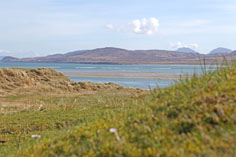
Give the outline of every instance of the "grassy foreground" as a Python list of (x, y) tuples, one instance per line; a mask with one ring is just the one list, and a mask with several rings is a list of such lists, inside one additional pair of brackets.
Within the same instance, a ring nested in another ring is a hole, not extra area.
[[(236, 156), (236, 66), (232, 65), (218, 70), (209, 74), (205, 73), (201, 76), (192, 76), (192, 78), (183, 80), (174, 86), (164, 89), (156, 89), (146, 94), (139, 94), (135, 91), (128, 91), (122, 88), (119, 94), (115, 91), (99, 92), (93, 95), (75, 96), (67, 96), (61, 97), (37, 95), (10, 96), (1, 98), (2, 100), (12, 102), (28, 102), (33, 105), (32, 99), (37, 102), (38, 101), (45, 105), (12, 112), (6, 114), (2, 113), (0, 120), (0, 140), (4, 138), (6, 142), (0, 145), (0, 154), (3, 156), (72, 156), (208, 156)], [(31, 134), (37, 134), (43, 137), (39, 139), (31, 138)]]

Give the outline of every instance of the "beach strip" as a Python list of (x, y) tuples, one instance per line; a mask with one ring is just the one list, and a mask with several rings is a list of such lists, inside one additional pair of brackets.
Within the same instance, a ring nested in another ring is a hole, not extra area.
[(119, 78), (136, 79), (154, 79), (171, 80), (178, 80), (180, 79), (180, 75), (171, 73), (164, 73), (146, 72), (64, 72), (65, 75), (69, 77), (82, 77), (99, 78)]

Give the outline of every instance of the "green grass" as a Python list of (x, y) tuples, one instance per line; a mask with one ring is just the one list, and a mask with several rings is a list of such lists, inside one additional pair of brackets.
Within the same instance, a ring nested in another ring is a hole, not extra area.
[(83, 123), (88, 123), (92, 121), (96, 120), (102, 117), (106, 117), (109, 109), (105, 109), (101, 110), (101, 108), (97, 106), (92, 108), (84, 109), (78, 109), (63, 111), (65, 110), (60, 110), (41, 112), (34, 112), (20, 113), (4, 116), (1, 117), (1, 126), (5, 126), (0, 129), (1, 136), (0, 137), (8, 140), (9, 145), (1, 146), (1, 152), (5, 149), (6, 153), (14, 151), (12, 148), (18, 149), (23, 145), (28, 142), (32, 143), (32, 139), (29, 137), (33, 134), (39, 134), (45, 136), (49, 130), (53, 135), (56, 135), (58, 131), (60, 133), (62, 129), (64, 133), (66, 127), (67, 129), (76, 125), (77, 126)]
[[(15, 156), (123, 156), (229, 156), (236, 156), (236, 66), (232, 65), (224, 68), (219, 69), (211, 73), (205, 73), (201, 76), (194, 75), (191, 79), (186, 78), (174, 86), (164, 89), (156, 89), (145, 95), (130, 96), (124, 95), (115, 95), (111, 96), (102, 94), (93, 96), (85, 96), (81, 98), (82, 103), (75, 102), (76, 97), (59, 98), (45, 97), (38, 99), (45, 104), (54, 107), (39, 111), (24, 111), (10, 114), (6, 114), (0, 118), (1, 128), (1, 138), (9, 139), (8, 143), (0, 145), (0, 153), (4, 156), (10, 155)], [(37, 140), (30, 138), (31, 134), (39, 134), (43, 137)], [(3, 134), (4, 128), (12, 133)], [(110, 128), (116, 128), (117, 132), (110, 132)], [(62, 105), (68, 103), (74, 105), (67, 107)], [(16, 100), (23, 98), (17, 97)], [(63, 102), (59, 103), (62, 98)]]
[[(56, 137), (60, 135), (64, 134), (74, 127), (86, 123), (106, 117), (112, 109), (112, 112), (117, 112), (120, 108), (116, 105), (121, 105), (130, 101), (135, 98), (126, 94), (116, 94), (112, 95), (109, 93), (97, 93), (95, 94), (82, 95), (76, 96), (71, 95), (57, 97), (53, 96), (31, 95), (26, 95), (8, 96), (1, 99), (8, 102), (13, 107), (5, 107), (4, 109), (7, 113), (4, 112), (0, 113), (0, 140), (4, 140), (8, 141), (4, 144), (0, 144), (0, 156), (8, 156), (14, 154), (18, 151), (26, 147), (39, 142), (41, 140), (36, 140), (31, 138), (31, 134), (37, 134), (42, 135), (42, 139)], [(28, 107), (24, 107), (26, 103), (30, 106)], [(10, 112), (14, 108), (16, 112)], [(16, 103), (16, 106), (13, 104)]]

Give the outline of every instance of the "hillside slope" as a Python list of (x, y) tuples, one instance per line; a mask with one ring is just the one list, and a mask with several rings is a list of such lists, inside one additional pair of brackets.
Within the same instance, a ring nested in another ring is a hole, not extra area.
[(51, 137), (45, 137), (36, 144), (26, 149), (22, 149), (17, 156), (80, 156), (236, 156), (236, 65), (223, 68), (209, 74), (204, 73), (201, 77), (195, 75), (190, 79), (186, 79), (181, 81), (176, 85), (166, 89), (157, 89), (153, 91), (145, 96), (140, 96), (138, 100), (131, 101), (124, 104), (120, 102), (108, 112), (105, 116), (89, 121), (83, 123), (60, 136)]

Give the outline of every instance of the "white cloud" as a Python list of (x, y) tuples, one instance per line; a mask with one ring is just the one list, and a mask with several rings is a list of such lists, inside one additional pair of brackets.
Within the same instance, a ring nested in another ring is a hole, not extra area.
[(152, 35), (158, 32), (159, 24), (159, 23), (158, 19), (151, 17), (153, 18), (146, 18), (133, 20), (133, 21), (126, 25), (120, 26), (115, 26), (112, 24), (108, 24), (104, 27), (110, 30), (117, 31), (117, 32), (124, 31), (130, 31), (136, 34), (151, 35)]
[(170, 47), (174, 49), (177, 49), (183, 47), (190, 48), (195, 50), (200, 46), (196, 43), (190, 44), (185, 44), (179, 41), (175, 43), (170, 43)]
[(176, 49), (182, 47), (183, 47), (183, 46), (182, 42), (178, 42), (174, 43), (170, 43), (170, 47)]
[(114, 29), (114, 26), (112, 24), (108, 24), (104, 26), (106, 27), (105, 28), (112, 30)]
[(138, 19), (133, 21), (131, 25), (132, 27), (133, 32), (137, 34), (143, 34), (150, 35), (154, 34), (158, 31), (159, 25), (159, 21), (155, 18), (150, 18), (148, 19), (144, 18), (141, 20)]
[(194, 49), (196, 49), (200, 46), (196, 43), (192, 44), (191, 44), (187, 47)]

